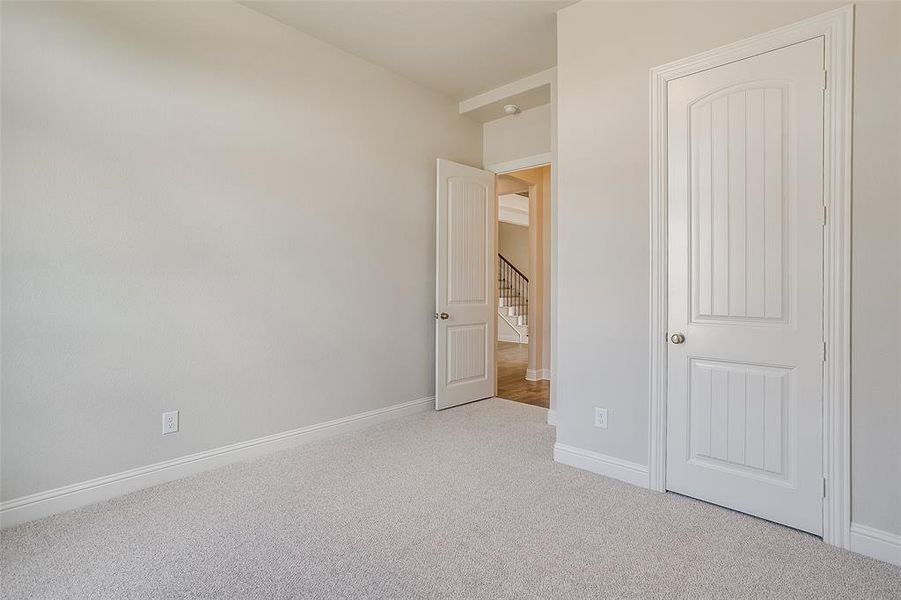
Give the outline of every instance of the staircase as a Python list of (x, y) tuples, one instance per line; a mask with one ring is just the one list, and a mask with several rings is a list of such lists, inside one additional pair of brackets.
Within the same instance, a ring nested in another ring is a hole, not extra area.
[[(517, 337), (520, 343), (528, 343), (528, 278), (503, 256), (498, 253), (498, 315), (501, 320), (498, 324), (499, 338), (514, 342)], [(512, 335), (505, 335), (505, 331), (512, 331)], [(509, 327), (505, 329), (504, 322)]]

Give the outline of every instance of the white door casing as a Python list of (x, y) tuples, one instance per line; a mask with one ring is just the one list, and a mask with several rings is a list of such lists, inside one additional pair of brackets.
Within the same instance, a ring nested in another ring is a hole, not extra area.
[(823, 408), (823, 148), (824, 40), (820, 37), (668, 82), (668, 334), (684, 334), (684, 343), (670, 343), (668, 351), (666, 488), (814, 533), (822, 534), (823, 460), (822, 428)]
[(497, 309), (495, 271), (496, 253), (496, 216), (495, 175), (490, 172), (438, 158), (437, 165), (436, 379), (436, 409), (442, 409), (477, 400), (494, 396), (496, 388), (494, 341), (496, 337), (496, 313)]
[(824, 62), (827, 75), (824, 115), (824, 169), (823, 180), (826, 221), (824, 240), (824, 332), (825, 343), (823, 434), (824, 474), (823, 541), (849, 550), (851, 543), (850, 493), (850, 309), (852, 108), (854, 28), (854, 5), (850, 4), (767, 32), (650, 69), (650, 258), (649, 363), (649, 488), (662, 492), (666, 489), (667, 409), (668, 301), (667, 96), (668, 82), (710, 69), (818, 37), (825, 40)]

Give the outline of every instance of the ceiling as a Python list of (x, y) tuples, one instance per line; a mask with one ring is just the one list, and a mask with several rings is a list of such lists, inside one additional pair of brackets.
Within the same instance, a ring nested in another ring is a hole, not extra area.
[(524, 196), (517, 194), (503, 194), (498, 196), (498, 221), (523, 226), (529, 226), (529, 212), (528, 208), (529, 200), (528, 195)]
[(380, 65), (424, 86), (460, 100), (554, 66), (556, 62), (556, 11), (575, 1), (373, 1), (304, 1), (300, 2), (248, 1), (244, 5), (373, 63)]

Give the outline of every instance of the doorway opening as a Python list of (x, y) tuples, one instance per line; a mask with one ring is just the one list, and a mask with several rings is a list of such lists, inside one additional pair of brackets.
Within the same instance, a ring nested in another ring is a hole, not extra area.
[(495, 344), (497, 397), (547, 408), (550, 405), (550, 166), (541, 166), (498, 175), (496, 184), (497, 202), (497, 251), (496, 270), (497, 292), (497, 332)]

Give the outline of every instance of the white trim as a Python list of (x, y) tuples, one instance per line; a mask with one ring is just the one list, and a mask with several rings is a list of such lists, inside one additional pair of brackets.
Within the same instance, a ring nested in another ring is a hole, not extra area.
[(528, 212), (521, 211), (499, 206), (498, 211), (498, 222), (502, 222), (524, 227), (529, 227), (529, 216)]
[(428, 397), (329, 421), (229, 445), (70, 485), (10, 500), (0, 503), (0, 523), (6, 527), (69, 510), (243, 460), (307, 443), (316, 440), (364, 428), (388, 420), (430, 410), (435, 397)]
[(520, 338), (520, 336), (507, 333), (498, 333), (498, 341), (511, 343), (524, 344), (528, 344), (528, 339), (524, 340)]
[(486, 106), (506, 99), (512, 96), (547, 85), (553, 85), (556, 79), (556, 67), (553, 67), (501, 86), (473, 97), (460, 101), (458, 107), (459, 114), (465, 114)]
[(526, 374), (526, 380), (533, 381), (538, 381), (545, 380), (550, 381), (551, 377), (550, 373), (550, 369), (527, 369)]
[(901, 535), (895, 534), (852, 522), (850, 529), (850, 547), (851, 551), (893, 564), (901, 566)]
[(547, 424), (556, 427), (557, 423), (557, 412), (553, 409), (549, 409), (547, 412)]
[(562, 444), (556, 443), (554, 447), (554, 460), (559, 463), (585, 470), (608, 477), (620, 480), (640, 487), (647, 488), (649, 484), (647, 466), (641, 465), (606, 455)]
[(486, 166), (484, 169), (498, 174), (509, 173), (525, 169), (543, 166), (551, 164), (551, 153), (548, 152), (513, 160)]
[(649, 470), (651, 489), (665, 491), (666, 428), (667, 280), (666, 131), (667, 81), (821, 36), (825, 38), (825, 64), (828, 75), (828, 88), (825, 95), (824, 166), (824, 201), (828, 208), (827, 227), (824, 239), (824, 332), (827, 349), (824, 379), (824, 473), (828, 485), (824, 508), (824, 541), (846, 549), (850, 546), (850, 265), (851, 156), (854, 8), (850, 5), (742, 41), (651, 69), (650, 74), (651, 135), (650, 142), (650, 239), (650, 395)]
[(497, 326), (498, 335), (497, 336), (498, 341), (522, 344), (526, 344), (529, 342), (528, 333), (528, 326), (517, 325), (511, 322), (509, 315), (505, 313), (504, 307), (499, 307), (497, 314), (514, 333), (507, 331), (502, 332), (498, 321)]

